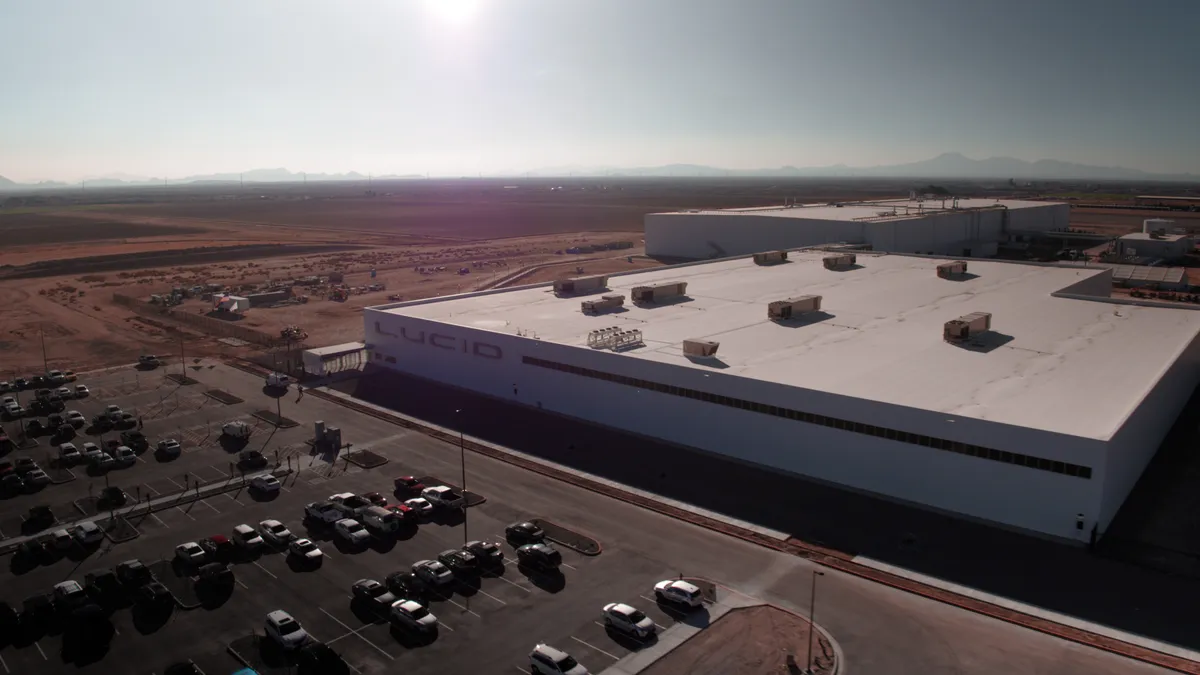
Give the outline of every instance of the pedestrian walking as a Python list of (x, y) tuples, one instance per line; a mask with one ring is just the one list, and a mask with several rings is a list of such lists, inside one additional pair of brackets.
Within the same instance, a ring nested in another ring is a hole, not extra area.
[(138, 427), (139, 431), (143, 429), (144, 427), (143, 417), (139, 416), (138, 421)]

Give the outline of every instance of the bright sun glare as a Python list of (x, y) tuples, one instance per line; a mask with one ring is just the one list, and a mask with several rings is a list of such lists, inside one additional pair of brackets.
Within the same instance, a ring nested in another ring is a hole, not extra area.
[(431, 13), (445, 20), (457, 23), (465, 22), (471, 19), (477, 12), (482, 0), (425, 0), (424, 4)]

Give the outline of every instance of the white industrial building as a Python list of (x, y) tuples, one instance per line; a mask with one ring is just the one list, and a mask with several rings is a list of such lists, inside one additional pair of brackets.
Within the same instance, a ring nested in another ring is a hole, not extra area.
[(865, 245), (876, 251), (946, 255), (957, 257), (987, 257), (995, 255), (999, 244), (1033, 233), (1068, 229), (1070, 210), (1069, 204), (1030, 201), (950, 198), (931, 200), (891, 200), (831, 204), (795, 205), (719, 210), (701, 210), (648, 214), (644, 217), (646, 255), (690, 259), (708, 259), (748, 254), (758, 251), (796, 248), (837, 243)]
[(1086, 541), (1094, 528), (1102, 534), (1192, 392), (1200, 376), (1200, 312), (1109, 298), (1112, 270), (970, 260), (964, 273), (928, 257), (857, 252), (840, 266), (826, 265), (823, 252), (791, 252), (778, 264), (758, 264), (750, 257), (688, 264), (620, 275), (568, 288), (543, 285), (407, 302), (364, 309), (365, 333), (370, 363), (515, 402), (883, 496), (1050, 536)]

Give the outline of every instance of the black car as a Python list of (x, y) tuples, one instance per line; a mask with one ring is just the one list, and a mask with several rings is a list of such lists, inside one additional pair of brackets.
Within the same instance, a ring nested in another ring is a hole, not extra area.
[(107, 431), (113, 428), (112, 420), (106, 415), (100, 414), (93, 417), (91, 421), (91, 425), (94, 429), (102, 431)]
[(48, 592), (27, 597), (22, 603), (21, 622), (37, 624), (53, 619), (56, 611), (53, 595)]
[(38, 465), (32, 458), (26, 457), (18, 457), (14, 463), (14, 470), (19, 474), (23, 475), (40, 467)]
[(38, 505), (29, 509), (26, 518), (26, 522), (31, 527), (35, 527), (39, 529), (43, 529), (55, 523), (56, 519), (50, 507), (45, 505)]
[(19, 614), (13, 607), (6, 602), (0, 602), (0, 635), (11, 635), (17, 628), (19, 624)]
[(28, 380), (28, 386), (32, 388), (44, 387), (48, 383), (44, 375), (32, 375)]
[(136, 451), (145, 451), (149, 446), (149, 442), (142, 432), (135, 430), (130, 430), (121, 432), (120, 437), (122, 444), (127, 446)]
[(0, 491), (7, 495), (14, 495), (23, 492), (25, 488), (24, 480), (21, 476), (15, 473), (9, 473), (0, 478)]
[[(47, 431), (45, 425), (40, 421), (36, 419), (32, 419), (25, 423), (25, 433), (30, 436), (38, 436), (43, 434)], [(33, 407), (31, 405), (30, 412), (36, 415), (43, 414), (39, 412), (34, 412)]]
[(523, 545), (517, 549), (517, 556), (519, 564), (543, 570), (556, 570), (562, 563), (561, 553), (547, 544), (541, 543)]
[(74, 439), (76, 435), (75, 428), (70, 424), (62, 424), (54, 428), (54, 434), (55, 442), (60, 443), (70, 441)]
[(102, 649), (112, 640), (115, 630), (106, 612), (97, 604), (86, 604), (71, 611), (62, 638), (63, 650), (64, 654), (80, 655), (89, 654)]
[(523, 543), (537, 543), (543, 541), (545, 536), (544, 530), (531, 522), (525, 521), (508, 525), (505, 529), (505, 534), (509, 541)]
[(48, 400), (52, 392), (48, 389), (39, 389), (34, 392), (35, 400)]
[(297, 655), (297, 665), (299, 675), (346, 675), (350, 670), (343, 657), (323, 642), (311, 642), (302, 648)]
[(29, 388), (30, 384), (27, 378), (21, 377), (17, 377), (13, 382), (13, 387), (19, 390), (23, 390)]
[(104, 507), (115, 506), (121, 506), (127, 503), (128, 499), (128, 495), (120, 487), (114, 486), (107, 486), (101, 490), (99, 497), (99, 504)]
[(396, 572), (387, 576), (385, 580), (385, 584), (390, 592), (399, 597), (407, 599), (419, 599), (424, 597), (427, 591), (427, 585), (410, 572)]
[(173, 601), (173, 596), (167, 587), (159, 581), (153, 581), (142, 586), (137, 593), (137, 599), (139, 603), (148, 608), (162, 608), (170, 605)]
[(478, 563), (482, 565), (502, 563), (504, 559), (504, 553), (500, 545), (494, 542), (476, 541), (470, 541), (461, 549), (472, 554)]
[(23, 559), (33, 563), (44, 563), (48, 564), (54, 562), (57, 558), (56, 552), (44, 542), (36, 539), (27, 539), (18, 546), (16, 554)]
[(457, 574), (470, 574), (478, 571), (479, 566), (478, 561), (472, 553), (461, 550), (450, 549), (442, 552), (437, 556), (437, 560), (447, 567), (453, 572)]
[(48, 416), (47, 422), (47, 426), (53, 428), (57, 428), (66, 423), (62, 415), (56, 413)]
[(267, 466), (268, 460), (260, 451), (254, 450), (247, 450), (240, 453), (238, 463), (239, 467), (251, 469), (261, 468)]
[(110, 569), (100, 569), (86, 573), (84, 579), (85, 590), (92, 599), (98, 601), (112, 600), (119, 595), (122, 590), (122, 586), (115, 573)]
[(227, 563), (220, 562), (213, 562), (201, 566), (198, 570), (198, 583), (205, 586), (214, 587), (221, 587), (232, 586), (235, 582), (235, 578), (234, 573)]
[(137, 588), (142, 586), (155, 580), (152, 572), (139, 559), (131, 559), (118, 564), (115, 569), (117, 577), (126, 588)]

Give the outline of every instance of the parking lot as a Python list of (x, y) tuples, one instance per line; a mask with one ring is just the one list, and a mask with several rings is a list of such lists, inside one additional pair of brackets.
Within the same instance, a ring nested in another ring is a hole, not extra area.
[[(77, 547), (58, 560), (30, 568), (11, 559), (1, 598), (19, 609), (24, 598), (69, 577), (82, 582), (85, 574), (136, 557), (147, 563), (171, 558), (176, 544), (218, 534), (230, 535), (234, 525), (276, 518), (297, 536), (311, 538), (326, 553), (322, 566), (302, 567), (279, 546), (233, 564), (236, 582), (230, 593), (192, 608), (151, 616), (137, 605), (112, 612), (113, 639), (106, 654), (86, 668), (115, 673), (159, 673), (170, 663), (191, 658), (207, 673), (231, 672), (237, 665), (226, 649), (231, 646), (266, 673), (279, 656), (262, 637), (264, 616), (275, 608), (289, 611), (312, 636), (339, 651), (355, 673), (384, 672), (399, 666), (419, 672), (528, 672), (528, 651), (540, 639), (566, 650), (595, 672), (644, 645), (603, 628), (600, 611), (607, 602), (624, 602), (645, 610), (659, 626), (668, 627), (682, 615), (653, 601), (653, 584), (677, 572), (653, 560), (617, 552), (586, 556), (563, 547), (560, 573), (539, 572), (516, 564), (514, 545), (503, 543), (504, 564), (430, 592), (427, 599), (439, 629), (430, 640), (391, 627), (386, 619), (352, 601), (351, 586), (361, 578), (378, 579), (463, 545), (466, 538), (503, 541), (505, 525), (524, 518), (556, 516), (535, 505), (526, 506), (498, 494), (483, 494), (487, 501), (468, 510), (468, 517), (438, 517), (356, 550), (335, 539), (331, 529), (304, 521), (303, 506), (337, 492), (383, 492), (395, 504), (390, 485), (394, 475), (428, 475), (431, 468), (454, 478), (444, 467), (419, 466), (393, 452), (387, 465), (371, 470), (310, 455), (304, 439), (311, 434), (311, 419), (296, 428), (278, 431), (260, 424), (249, 445), (300, 469), (286, 478), (279, 494), (267, 498), (238, 490), (131, 518), (141, 534), (135, 540), (90, 551)], [(178, 387), (160, 372), (140, 373), (134, 383), (121, 371), (79, 380), (92, 388), (92, 398), (67, 405), (89, 416), (111, 402), (142, 417), (152, 445), (167, 434), (182, 441), (182, 457), (162, 462), (144, 452), (135, 466), (110, 472), (108, 479), (133, 495), (154, 496), (176, 492), (201, 481), (230, 480), (230, 453), (213, 435), (224, 420), (249, 417), (255, 404), (224, 405), (202, 394), (206, 384)], [(64, 653), (60, 628), (22, 633), (0, 652), (0, 669), (6, 673), (78, 671), (75, 655)], [(4, 523), (19, 527), (19, 515), (31, 503), (51, 503), (75, 520), (66, 505), (104, 486), (104, 479), (77, 468), (78, 479), (5, 501)], [(430, 443), (428, 439), (364, 417), (353, 425), (341, 422), (348, 443), (379, 452), (403, 440)], [(192, 572), (165, 563), (158, 566), (160, 580), (182, 598), (193, 587)]]

